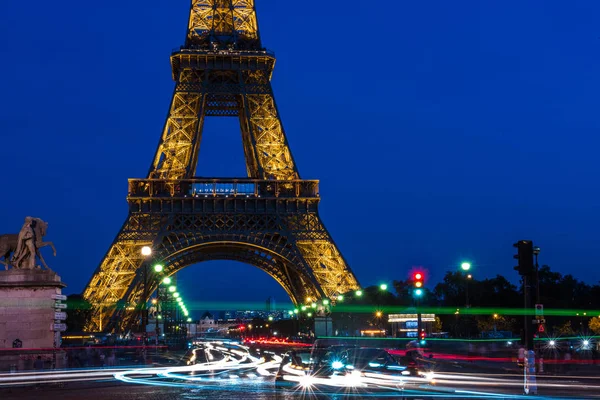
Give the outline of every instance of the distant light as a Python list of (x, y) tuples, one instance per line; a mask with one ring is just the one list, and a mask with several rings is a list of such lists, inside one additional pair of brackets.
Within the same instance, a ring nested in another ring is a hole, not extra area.
[(507, 345), (511, 345), (514, 343), (512, 341), (508, 341), (507, 344)]
[(271, 316), (269, 316), (268, 319), (269, 321), (273, 321), (273, 317)]
[(363, 294), (362, 290), (357, 290), (355, 293), (357, 297), (361, 297)]
[(468, 279), (471, 279), (472, 277), (471, 273), (470, 275), (469, 273), (467, 276)]
[(187, 318), (187, 322), (191, 322), (193, 320), (191, 318)]
[(344, 367), (344, 364), (342, 362), (338, 361), (334, 361), (331, 366), (332, 366), (333, 369), (340, 369)]
[(310, 303), (312, 299), (310, 298), (312, 297), (307, 297), (306, 299), (306, 303)]
[(148, 256), (152, 254), (152, 250), (151, 247), (147, 246), (143, 246), (141, 250), (141, 254), (144, 256)]
[(187, 311), (184, 311), (184, 315), (187, 317), (189, 314)]
[(328, 305), (330, 303), (328, 299), (323, 299), (323, 303), (324, 305)]
[(173, 295), (175, 298), (179, 298), (180, 296), (181, 295), (177, 292), (173, 293)]
[(305, 306), (303, 306), (301, 307), (302, 311), (304, 311), (308, 308)]
[(382, 312), (381, 311), (377, 311), (376, 314), (377, 317), (381, 317), (382, 316)]
[(298, 314), (299, 310), (298, 309), (294, 309), (293, 313), (294, 311), (294, 314)]
[(176, 286), (169, 286), (169, 292), (173, 293), (176, 292)]
[(467, 271), (471, 269), (471, 264), (468, 262), (463, 262), (461, 265), (461, 269), (465, 271)]
[(161, 264), (158, 264), (154, 265), (154, 271), (158, 273), (162, 272), (163, 270), (163, 266)]
[(170, 277), (165, 277), (162, 281), (163, 283), (167, 285), (171, 284), (172, 280)]
[(318, 307), (317, 306), (317, 304), (316, 303), (312, 303), (311, 307), (314, 308)]
[(583, 346), (586, 347), (589, 345), (589, 341), (587, 340), (583, 340)]
[(159, 315), (158, 314), (157, 319), (162, 319), (162, 317), (163, 316)]
[(386, 291), (388, 287), (388, 285), (386, 284), (381, 284), (380, 287), (381, 290)]
[(342, 295), (338, 295), (337, 298), (338, 301), (342, 301), (344, 300), (344, 296)]
[(307, 315), (308, 317), (312, 317), (312, 313), (309, 312)]
[(549, 346), (554, 347), (556, 344), (557, 343), (553, 340), (552, 340), (550, 341), (549, 342)]

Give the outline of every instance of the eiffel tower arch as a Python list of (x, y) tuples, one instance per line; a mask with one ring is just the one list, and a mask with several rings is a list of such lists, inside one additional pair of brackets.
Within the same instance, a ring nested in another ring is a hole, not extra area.
[[(236, 260), (258, 267), (279, 282), (295, 304), (303, 303), (306, 298), (335, 300), (336, 295), (360, 288), (359, 284), (322, 222), (318, 212), (319, 181), (301, 179), (288, 144), (270, 83), (275, 61), (275, 55), (261, 46), (254, 0), (192, 0), (185, 45), (171, 54), (171, 63), (175, 87), (168, 116), (147, 179), (130, 179), (128, 193), (129, 215), (82, 294), (92, 305), (91, 317), (87, 325), (89, 331), (114, 330), (116, 319), (121, 327), (133, 323), (141, 307), (156, 288), (158, 279), (148, 279), (147, 261), (141, 254), (142, 247), (149, 246), (153, 249), (152, 260), (165, 266), (163, 275), (170, 275), (190, 265), (209, 260)], [(200, 147), (204, 119), (209, 116), (239, 118), (248, 177), (236, 179), (194, 178)], [(127, 307), (116, 307), (119, 302), (127, 303)]]

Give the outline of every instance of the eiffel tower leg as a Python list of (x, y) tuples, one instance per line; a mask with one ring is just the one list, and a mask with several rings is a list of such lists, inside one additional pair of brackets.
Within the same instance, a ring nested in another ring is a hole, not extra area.
[(114, 312), (118, 301), (124, 298), (144, 261), (141, 250), (145, 246), (153, 246), (153, 240), (157, 235), (160, 228), (161, 216), (146, 214), (130, 214), (83, 292), (83, 298), (92, 304), (91, 316), (86, 325), (85, 330), (91, 332), (103, 331), (108, 326), (110, 319)]

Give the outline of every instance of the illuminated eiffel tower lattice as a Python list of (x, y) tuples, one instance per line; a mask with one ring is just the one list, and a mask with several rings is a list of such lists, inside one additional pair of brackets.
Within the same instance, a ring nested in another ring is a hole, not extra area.
[[(318, 180), (301, 180), (287, 141), (270, 82), (275, 62), (274, 54), (263, 48), (259, 33), (254, 0), (192, 0), (185, 45), (171, 54), (172, 76), (176, 83), (169, 112), (147, 179), (130, 179), (128, 195), (129, 215), (84, 291), (84, 298), (92, 304), (91, 317), (86, 327), (90, 331), (112, 330), (131, 324), (158, 284), (158, 278), (148, 264), (158, 262), (165, 266), (160, 275), (169, 276), (190, 265), (209, 260), (236, 260), (258, 267), (279, 282), (296, 305), (304, 303), (307, 298), (335, 300), (338, 295), (359, 288), (359, 284), (322, 222), (318, 212), (320, 198)], [(204, 119), (210, 116), (239, 118), (248, 177), (229, 179), (195, 178)], [(151, 260), (145, 259), (141, 252), (143, 246), (152, 247)]]

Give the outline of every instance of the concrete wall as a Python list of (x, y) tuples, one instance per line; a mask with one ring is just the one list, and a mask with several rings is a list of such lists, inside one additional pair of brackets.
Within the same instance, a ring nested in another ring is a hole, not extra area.
[[(59, 294), (64, 286), (59, 276), (52, 272), (36, 269), (34, 270), (16, 270), (0, 271), (0, 365), (9, 360), (13, 363), (19, 359), (20, 366), (27, 368), (34, 355), (30, 349), (54, 349), (55, 333), (50, 329), (54, 321), (55, 304), (56, 300), (52, 299), (52, 295)], [(22, 349), (13, 349), (13, 342), (16, 338), (22, 341)], [(45, 352), (36, 350), (36, 356)]]

